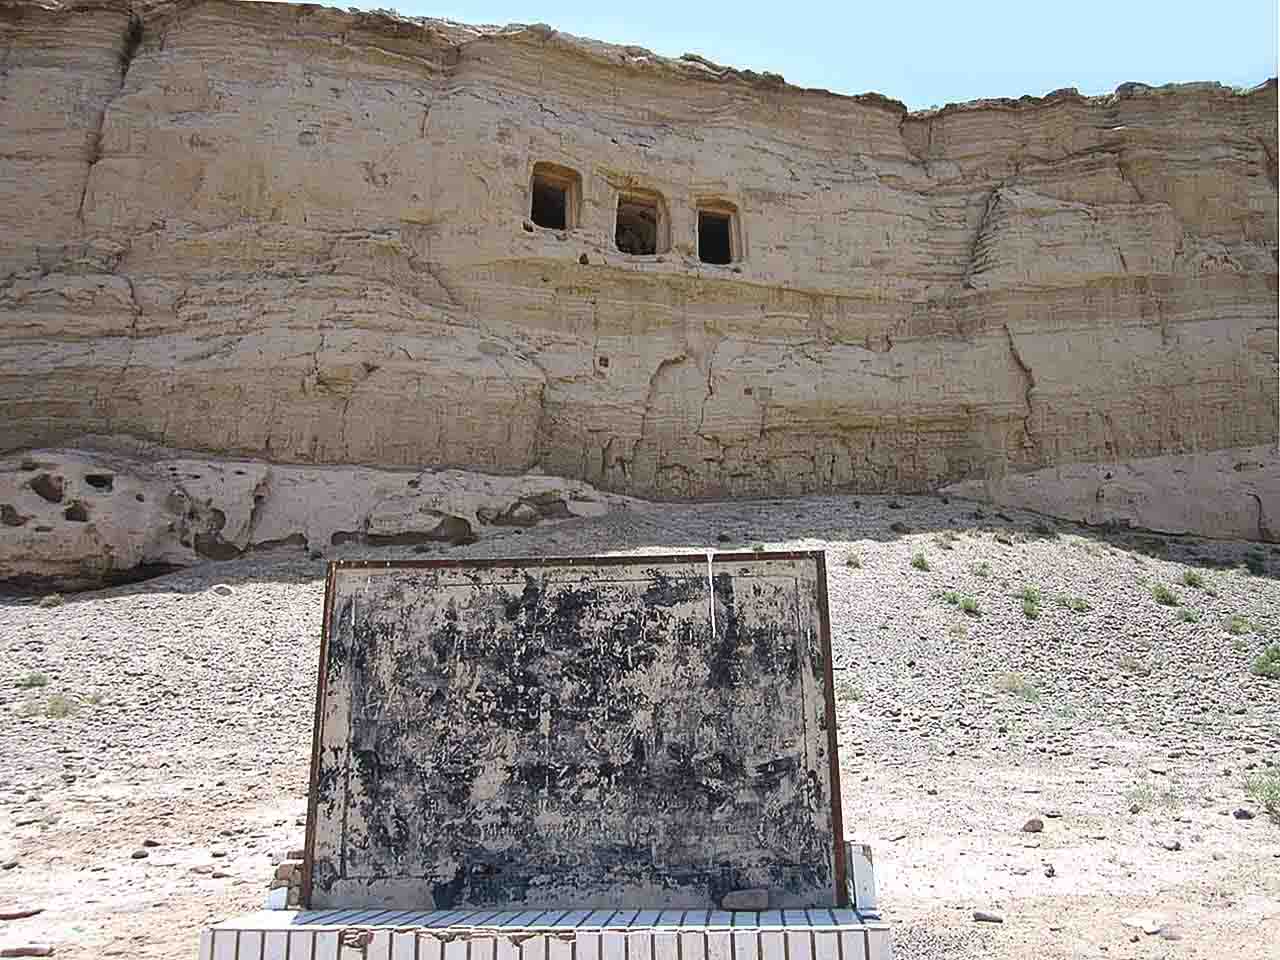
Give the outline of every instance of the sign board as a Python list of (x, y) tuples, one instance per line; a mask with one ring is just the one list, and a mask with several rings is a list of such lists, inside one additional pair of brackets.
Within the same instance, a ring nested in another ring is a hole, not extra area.
[(497, 909), (716, 908), (723, 893), (767, 887), (773, 908), (842, 906), (845, 886), (824, 562), (821, 552), (608, 557), (573, 559), (332, 563), (327, 580), (307, 833), (304, 897), (310, 908)]

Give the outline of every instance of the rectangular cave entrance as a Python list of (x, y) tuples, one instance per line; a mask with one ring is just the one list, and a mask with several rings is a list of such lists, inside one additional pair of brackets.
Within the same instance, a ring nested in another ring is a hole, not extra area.
[(725, 265), (733, 261), (733, 214), (727, 211), (709, 210), (699, 210), (698, 215), (698, 251), (700, 260), (706, 264)]
[(575, 227), (575, 215), (580, 179), (574, 171), (551, 163), (537, 163), (534, 167), (531, 183), (531, 195), (530, 218), (536, 226), (550, 229), (567, 230)]
[(634, 196), (621, 196), (618, 201), (615, 232), (615, 244), (620, 252), (633, 255), (651, 255), (658, 252), (661, 221), (659, 204), (656, 197)]

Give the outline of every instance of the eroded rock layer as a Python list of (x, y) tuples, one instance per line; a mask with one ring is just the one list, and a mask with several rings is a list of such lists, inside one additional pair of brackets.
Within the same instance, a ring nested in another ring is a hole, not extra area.
[[(485, 29), (304, 6), (213, 1), (145, 6), (107, 0), (58, 5), (4, 0), (0, 20), (6, 58), (0, 82), (0, 449), (19, 450), (96, 432), (242, 457), (317, 464), (440, 465), (514, 474), (536, 468), (651, 497), (726, 496), (839, 489), (910, 492), (1076, 462), (1108, 462), (1273, 443), (1277, 437), (1277, 101), (1275, 80), (1243, 93), (1207, 83), (974, 103), (916, 115), (883, 96), (846, 97), (789, 87), (776, 78), (567, 37), (540, 26)], [(569, 178), (566, 230), (534, 224), (531, 193), (536, 169)], [(730, 216), (730, 263), (700, 261), (699, 210)], [(619, 252), (618, 205), (651, 214), (623, 243), (655, 243), (653, 255)]]
[(601, 516), (612, 508), (628, 509), (634, 500), (596, 492), (585, 483), (544, 476), (493, 477), (453, 470), (393, 471), (359, 467), (314, 467), (189, 457), (177, 452), (106, 445), (87, 450), (43, 449), (0, 460), (0, 583), (32, 588), (85, 588), (140, 578), (205, 560), (229, 560), (254, 551), (293, 546), (319, 556), (344, 545), (412, 547), (420, 553), (475, 541), (489, 534), (569, 519)]

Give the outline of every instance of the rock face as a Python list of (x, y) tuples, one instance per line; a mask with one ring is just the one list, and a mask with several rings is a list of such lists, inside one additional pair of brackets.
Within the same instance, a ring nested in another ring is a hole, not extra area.
[(1208, 83), (981, 102), (914, 114), (881, 95), (847, 97), (789, 87), (781, 79), (564, 36), (544, 27), (484, 28), (286, 4), (3, 1), (0, 28), (7, 52), (0, 88), (0, 451), (57, 445), (85, 433), (110, 434), (223, 455), (294, 463), (451, 466), (514, 475), (535, 467), (628, 494), (670, 498), (834, 490), (915, 492), (1078, 462), (1110, 462), (1274, 443), (1277, 437), (1277, 101), (1275, 80), (1243, 93)]
[(0, 459), (0, 581), (33, 588), (85, 588), (138, 577), (207, 559), (231, 559), (249, 551), (287, 546), (320, 551), (350, 543), (378, 546), (470, 543), (494, 527), (529, 526), (543, 522), (600, 515), (627, 502), (622, 496), (599, 495), (584, 483), (543, 476), (487, 477), (454, 470), (417, 472), (348, 467), (274, 466), (260, 462), (129, 455), (118, 451), (38, 450), (18, 458)]
[(1208, 536), (1280, 542), (1280, 460), (1273, 445), (1203, 454), (1159, 457), (1119, 463), (1069, 465), (1009, 476), (987, 484), (970, 480), (944, 488), (943, 493), (992, 501), (1007, 506), (1031, 509), (1096, 526), (1132, 527), (1173, 534), (1191, 533)]

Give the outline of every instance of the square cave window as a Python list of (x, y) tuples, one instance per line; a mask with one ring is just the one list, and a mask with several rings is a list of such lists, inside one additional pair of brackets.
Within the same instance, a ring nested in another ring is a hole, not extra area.
[(633, 255), (651, 255), (660, 251), (660, 233), (665, 226), (661, 212), (661, 204), (657, 196), (645, 196), (625, 195), (618, 198), (615, 232), (615, 245), (620, 252)]
[(537, 163), (534, 167), (531, 183), (531, 198), (530, 217), (535, 225), (549, 229), (566, 230), (575, 227), (577, 199), (579, 191), (580, 179), (576, 172), (558, 165), (547, 163)]
[(698, 254), (701, 261), (708, 264), (723, 265), (731, 263), (734, 257), (733, 226), (734, 214), (728, 211), (714, 210), (698, 210)]

